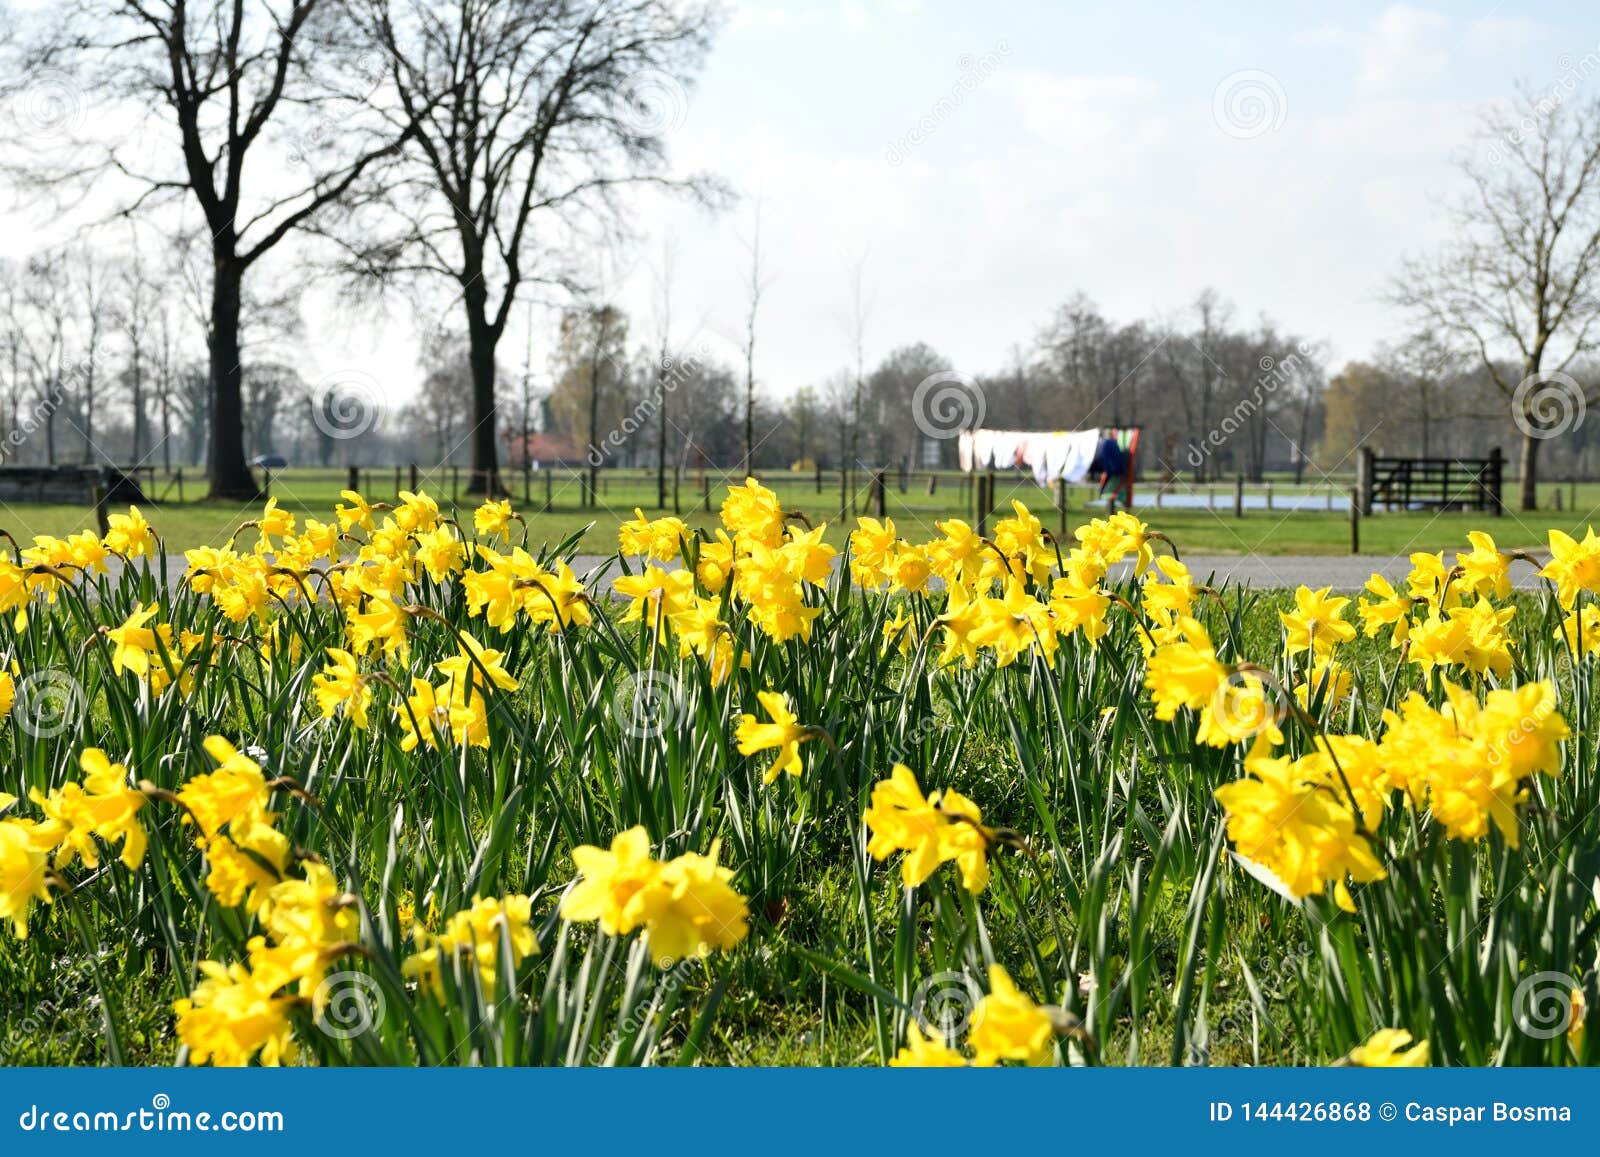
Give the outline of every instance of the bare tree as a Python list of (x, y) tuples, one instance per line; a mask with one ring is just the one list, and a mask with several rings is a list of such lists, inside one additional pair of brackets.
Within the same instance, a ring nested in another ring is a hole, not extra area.
[(73, 252), (71, 265), (76, 274), (75, 278), (83, 326), (83, 356), (78, 380), (84, 464), (92, 464), (97, 456), (106, 458), (94, 439), (94, 422), (97, 405), (97, 394), (103, 379), (101, 374), (102, 348), (106, 328), (111, 322), (107, 280), (108, 276), (104, 261), (94, 250), (88, 248)]
[[(1423, 321), (1473, 348), (1497, 388), (1510, 400), (1514, 417), (1522, 431), (1519, 507), (1535, 510), (1540, 442), (1566, 428), (1550, 429), (1544, 408), (1552, 401), (1551, 389), (1568, 394), (1582, 389), (1563, 372), (1598, 343), (1595, 326), (1600, 317), (1600, 100), (1567, 104), (1520, 90), (1515, 102), (1484, 114), (1477, 138), (1480, 148), (1462, 158), (1458, 166), (1471, 190), (1452, 207), (1459, 235), (1434, 254), (1409, 260), (1394, 283), (1393, 298)], [(1564, 398), (1567, 415), (1586, 400), (1569, 396)], [(1517, 363), (1517, 372), (1506, 373), (1506, 360)]]
[(642, 183), (710, 192), (705, 182), (673, 182), (664, 177), (665, 135), (685, 80), (699, 68), (713, 25), (710, 9), (656, 0), (358, 0), (361, 26), (386, 61), (388, 80), (381, 109), (413, 140), (418, 176), (394, 204), (399, 219), (394, 228), (371, 227), (373, 240), (353, 245), (353, 269), (381, 279), (407, 274), (433, 274), (453, 281), (461, 297), (473, 368), (473, 492), (498, 491), (494, 354), (520, 290), (530, 281), (571, 283), (559, 269), (533, 274), (534, 259), (554, 252), (556, 227), (614, 221), (618, 190)]
[(1449, 403), (1450, 390), (1466, 367), (1467, 358), (1436, 329), (1424, 327), (1393, 348), (1380, 349), (1378, 357), (1380, 366), (1408, 396), (1405, 407), (1418, 427), (1420, 453), (1427, 458), (1436, 447), (1435, 430), (1440, 423), (1454, 414), (1456, 408)]
[(659, 334), (659, 346), (656, 364), (657, 446), (657, 507), (663, 510), (667, 507), (667, 453), (669, 418), (668, 409), (672, 384), (670, 380), (672, 349), (671, 343), (672, 309), (676, 264), (676, 246), (670, 238), (663, 243), (661, 266), (655, 271), (657, 298), (656, 309)]
[[(850, 299), (851, 307), (845, 323), (853, 361), (853, 376), (849, 399), (848, 416), (848, 442), (841, 469), (851, 473), (860, 463), (859, 447), (863, 399), (865, 391), (865, 335), (869, 307), (864, 297), (864, 280), (866, 257), (865, 252), (851, 263), (849, 270), (851, 293)], [(853, 484), (847, 482), (850, 492), (854, 493)]]
[(130, 459), (135, 466), (141, 464), (149, 450), (149, 420), (147, 403), (150, 392), (153, 330), (158, 324), (159, 290), (150, 276), (142, 249), (136, 241), (131, 254), (120, 270), (117, 282), (119, 297), (118, 318), (127, 346), (127, 364), (124, 377), (131, 411), (131, 436)]
[[(531, 302), (526, 312), (524, 360), (519, 382), (519, 398), (521, 406), (520, 440), (520, 464), (525, 468), (531, 465), (529, 450), (532, 436), (536, 429), (535, 418), (540, 400), (532, 369), (535, 328), (533, 306)], [(513, 456), (513, 464), (517, 464), (517, 456)]]
[(763, 295), (769, 283), (763, 276), (761, 248), (761, 222), (762, 200), (759, 195), (755, 201), (753, 233), (746, 246), (750, 259), (744, 350), (745, 356), (744, 413), (744, 450), (742, 462), (743, 476), (748, 477), (753, 473), (754, 435), (754, 420), (756, 397), (754, 369), (757, 319)]
[[(1196, 298), (1193, 307), (1198, 323), (1191, 335), (1182, 334), (1174, 327), (1169, 327), (1162, 345), (1167, 370), (1179, 388), (1191, 447), (1191, 460), (1195, 457), (1193, 451), (1211, 438), (1216, 426), (1218, 401), (1226, 376), (1216, 355), (1231, 311), (1214, 289), (1206, 288)], [(1207, 454), (1200, 457), (1196, 482), (1217, 476), (1218, 466)], [(1206, 470), (1206, 462), (1211, 462), (1211, 471)]]
[[(258, 490), (245, 458), (240, 318), (247, 272), (288, 237), (330, 209), (379, 190), (364, 184), (379, 162), (399, 152), (398, 134), (351, 155), (343, 147), (353, 133), (315, 133), (316, 126), (352, 112), (324, 74), (339, 54), (325, 50), (339, 29), (339, 6), (330, 0), (70, 0), (55, 9), (41, 33), (27, 48), (18, 87), (25, 90), (29, 75), (67, 70), (78, 78), (78, 92), (120, 112), (129, 107), (157, 110), (165, 130), (153, 141), (149, 133), (103, 133), (58, 151), (59, 165), (34, 152), (12, 171), (40, 187), (68, 177), (106, 179), (133, 190), (118, 208), (126, 216), (176, 198), (199, 205), (209, 235), (210, 277), (208, 310), (212, 497), (253, 498)], [(294, 150), (303, 170), (281, 164), (282, 136), (297, 124), (307, 130)], [(84, 124), (121, 124), (120, 116), (84, 116)]]
[(22, 330), (23, 358), (34, 395), (32, 409), (42, 422), (45, 432), (45, 462), (51, 466), (57, 463), (56, 419), (77, 377), (68, 367), (73, 321), (73, 295), (66, 275), (67, 261), (63, 253), (51, 253), (29, 259), (25, 271), (25, 310)]

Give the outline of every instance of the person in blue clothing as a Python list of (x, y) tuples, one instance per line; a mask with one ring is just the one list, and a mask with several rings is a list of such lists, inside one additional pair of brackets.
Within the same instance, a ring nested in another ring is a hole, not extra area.
[(1100, 441), (1090, 467), (1090, 476), (1100, 475), (1102, 479), (1098, 497), (1104, 498), (1109, 491), (1114, 503), (1117, 494), (1124, 489), (1128, 465), (1128, 456), (1114, 437), (1108, 435)]

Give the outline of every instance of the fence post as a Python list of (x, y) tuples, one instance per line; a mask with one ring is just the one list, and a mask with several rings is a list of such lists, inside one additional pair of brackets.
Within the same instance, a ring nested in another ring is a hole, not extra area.
[(1504, 513), (1503, 492), (1503, 453), (1497, 445), (1491, 450), (1490, 457), (1491, 490), (1492, 499), (1491, 510), (1496, 517)]
[(814, 469), (815, 491), (818, 495), (822, 493), (822, 469), (819, 463), (814, 463)]
[(928, 475), (927, 488), (926, 492), (928, 496), (932, 496), (936, 494), (938, 477), (936, 472), (930, 471)]
[(180, 504), (184, 503), (183, 482), (183, 472), (182, 467), (178, 467), (175, 472), (175, 477), (178, 499)]
[(1234, 498), (1234, 517), (1239, 518), (1244, 518), (1244, 479), (1243, 474), (1236, 475)]
[(881, 468), (873, 473), (873, 496), (876, 515), (881, 519), (886, 517), (886, 490), (885, 471)]
[(850, 504), (848, 482), (848, 471), (841, 467), (840, 474), (840, 499), (839, 518), (842, 522), (848, 515)]
[(701, 482), (702, 484), (702, 504), (704, 512), (710, 513), (711, 508), (711, 501), (710, 497), (711, 491), (709, 476), (702, 474)]
[(1355, 555), (1360, 554), (1360, 523), (1362, 515), (1360, 496), (1360, 488), (1356, 487), (1351, 490), (1350, 513), (1350, 554)]
[(107, 504), (108, 489), (102, 484), (95, 484), (91, 490), (94, 513), (100, 536), (104, 537), (109, 531)]
[(1272, 511), (1273, 507), (1273, 494), (1271, 481), (1265, 482), (1265, 507), (1268, 512)]
[(1063, 477), (1056, 480), (1056, 504), (1058, 512), (1058, 522), (1059, 526), (1058, 541), (1064, 541), (1067, 533), (1067, 515), (1068, 503), (1067, 482)]
[(525, 507), (531, 505), (531, 487), (532, 471), (531, 464), (525, 463), (522, 470), (524, 483), (523, 494), (523, 504)]
[(673, 465), (673, 509), (674, 515), (681, 515), (680, 485), (681, 481), (681, 465)]
[(351, 490), (359, 493), (360, 489), (360, 470), (359, 466), (350, 466), (347, 470), (347, 488)]
[[(451, 465), (451, 502), (453, 506), (458, 502), (459, 488), (459, 467), (455, 465)], [(486, 499), (492, 499), (495, 495), (486, 495)]]
[(419, 471), (418, 466), (414, 463), (409, 464), (409, 489), (413, 492), (417, 492), (419, 481)]
[(549, 513), (553, 511), (553, 467), (545, 467), (543, 471), (544, 477), (544, 499), (543, 508), (544, 512)]
[(1370, 447), (1362, 446), (1358, 452), (1356, 491), (1361, 514), (1371, 515), (1371, 498), (1374, 482), (1374, 455)]

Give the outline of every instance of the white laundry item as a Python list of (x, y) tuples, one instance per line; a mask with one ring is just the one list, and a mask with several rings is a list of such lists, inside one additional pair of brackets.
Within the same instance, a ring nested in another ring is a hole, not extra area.
[(1070, 483), (1080, 483), (1088, 479), (1091, 467), (1100, 439), (1099, 429), (1087, 429), (1068, 433), (1060, 436), (1060, 460), (1051, 464), (1051, 477)]
[(1008, 469), (1017, 466), (1019, 455), (1027, 440), (1027, 433), (1018, 431), (990, 431), (992, 455), (992, 465), (997, 469)]
[(1030, 435), (1024, 454), (1024, 465), (1031, 471), (1037, 486), (1046, 487), (1054, 476), (1052, 472), (1052, 465), (1060, 456), (1060, 446), (1063, 435), (1059, 432), (1052, 433), (1038, 433)]
[(972, 472), (974, 468), (974, 450), (975, 432), (971, 430), (964, 430), (959, 433), (958, 440), (958, 460), (960, 469), (964, 472)]
[(973, 432), (973, 469), (980, 471), (989, 469), (993, 463), (993, 431), (980, 429)]

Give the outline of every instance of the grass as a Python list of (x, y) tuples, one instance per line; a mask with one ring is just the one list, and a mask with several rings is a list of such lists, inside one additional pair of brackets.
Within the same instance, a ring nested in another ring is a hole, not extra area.
[[(1215, 487), (1215, 509), (1139, 508), (1139, 515), (1171, 536), (1186, 553), (1228, 555), (1337, 555), (1349, 553), (1349, 516), (1344, 512), (1248, 510), (1243, 518), (1233, 517), (1230, 485)], [(1493, 518), (1480, 513), (1381, 512), (1361, 521), (1361, 550), (1363, 554), (1396, 555), (1458, 547), (1469, 529), (1489, 529), (1505, 549), (1543, 548), (1548, 526), (1581, 535), (1588, 522), (1600, 516), (1600, 484), (1579, 484), (1574, 509), (1566, 484), (1546, 487), (1548, 505), (1559, 490), (1565, 512), (1516, 513)], [(657, 516), (655, 476), (647, 471), (608, 471), (595, 509), (581, 507), (582, 486), (577, 473), (562, 473), (551, 479), (552, 510), (544, 510), (545, 488), (537, 475), (525, 495), (518, 481), (513, 502), (528, 520), (530, 541), (559, 541), (593, 526), (585, 543), (602, 554), (615, 542), (616, 528), (640, 507), (651, 517)], [(174, 555), (195, 546), (225, 544), (254, 513), (257, 505), (195, 500), (192, 481), (184, 503), (165, 501), (148, 510)], [(952, 518), (973, 519), (970, 500), (963, 497), (960, 475), (942, 475), (936, 493), (928, 495), (923, 475), (903, 494), (890, 482), (885, 508), (904, 536), (918, 541), (937, 537), (936, 522)], [(1072, 488), (1065, 520), (1055, 508), (1055, 495), (1020, 474), (998, 476), (996, 506), (1003, 514), (1015, 498), (1037, 512), (1051, 532), (1069, 531), (1104, 513), (1089, 487)], [(301, 517), (327, 518), (345, 483), (344, 471), (289, 470), (273, 478), (272, 493), (281, 506)], [(0, 502), (0, 528), (25, 543), (35, 535), (64, 535), (94, 527), (91, 507)], [(841, 521), (838, 480), (824, 481), (820, 494), (811, 476), (782, 473), (765, 478), (789, 507), (829, 523), (828, 542), (842, 548), (849, 520)], [(699, 484), (685, 477), (680, 490), (684, 520), (692, 527), (710, 532), (717, 524), (717, 500), (708, 512)], [(468, 518), (475, 503), (461, 495), (452, 501), (450, 472), (437, 472), (420, 482), (454, 518)], [(392, 500), (396, 474), (372, 470), (364, 476), (370, 499)], [(865, 475), (851, 502), (854, 514), (871, 514)], [(1321, 495), (1321, 490), (1278, 479), (1275, 493)], [(708, 485), (721, 486), (721, 478), (708, 475)]]

